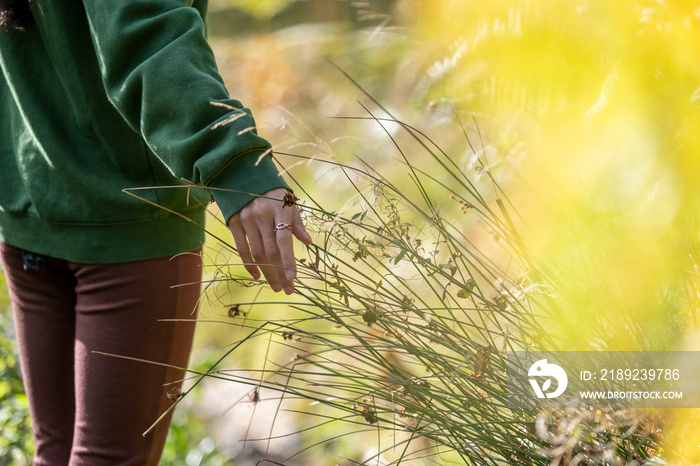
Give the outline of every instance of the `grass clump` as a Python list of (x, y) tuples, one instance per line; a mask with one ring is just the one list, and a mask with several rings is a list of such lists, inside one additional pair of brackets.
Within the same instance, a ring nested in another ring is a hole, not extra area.
[[(352, 163), (276, 150), (277, 157), (322, 172), (320, 192), (299, 188), (297, 194), (306, 201), (300, 206), (315, 242), (299, 260), (298, 300), (282, 303), (257, 299), (229, 304), (229, 317), (251, 332), (236, 343), (237, 351), (255, 351), (255, 341), (266, 335), (267, 347), (253, 377), (231, 379), (254, 386), (255, 400), (276, 403), (278, 415), (292, 411), (305, 417), (301, 427), (272, 435), (275, 419), (268, 440), (297, 433), (307, 439), (297, 454), (288, 456), (280, 464), (293, 464), (314, 448), (328, 448), (341, 440), (354, 446), (341, 454), (349, 464), (390, 464), (428, 462), (464, 464), (641, 464), (660, 453), (660, 419), (630, 410), (606, 410), (584, 404), (564, 410), (514, 408), (508, 404), (507, 373), (508, 354), (516, 350), (566, 350), (568, 342), (558, 334), (562, 310), (576, 305), (576, 296), (569, 296), (549, 264), (540, 262), (520, 230), (528, 230), (500, 182), (506, 175), (494, 171), (476, 148), (486, 145), (476, 120), (469, 126), (462, 124), (463, 116), (453, 109), (452, 124), (464, 137), (462, 145), (472, 151), (455, 158), (423, 132), (397, 119), (368, 94), (369, 103), (362, 105), (364, 116), (351, 118), (362, 125), (376, 125), (394, 150), (393, 170), (375, 170), (358, 155)], [(220, 268), (218, 280), (250, 286), (257, 284), (244, 276)], [(254, 320), (263, 310), (284, 304), (289, 308), (279, 317)], [(323, 178), (335, 180), (327, 185), (344, 204), (329, 209)], [(600, 333), (582, 334), (575, 348), (593, 348)], [(217, 366), (209, 375), (226, 378), (227, 371)]]

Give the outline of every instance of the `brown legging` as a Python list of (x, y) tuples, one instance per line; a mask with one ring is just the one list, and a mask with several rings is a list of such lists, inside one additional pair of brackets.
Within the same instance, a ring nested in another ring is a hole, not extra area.
[(24, 382), (30, 404), (35, 445), (34, 465), (91, 465), (158, 465), (170, 421), (169, 417), (144, 438), (142, 434), (172, 403), (167, 394), (185, 376), (183, 372), (155, 365), (96, 354), (94, 350), (185, 367), (191, 348), (194, 324), (168, 321), (162, 319), (193, 319), (200, 289), (201, 259), (197, 254), (186, 254), (175, 257), (105, 265), (87, 265), (49, 258), (44, 270), (24, 270), (21, 249), (0, 243), (0, 251), (12, 303)]

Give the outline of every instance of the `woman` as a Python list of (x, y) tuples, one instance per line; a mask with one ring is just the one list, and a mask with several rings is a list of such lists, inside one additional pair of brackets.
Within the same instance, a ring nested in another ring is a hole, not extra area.
[[(22, 369), (32, 414), (36, 465), (115, 465), (158, 464), (170, 419), (144, 438), (142, 434), (170, 402), (167, 397), (183, 374), (163, 367), (103, 356), (95, 352), (119, 354), (179, 366), (187, 365), (194, 325), (171, 320), (193, 317), (199, 286), (175, 286), (199, 281), (198, 251), (204, 239), (200, 230), (182, 216), (202, 225), (210, 193), (224, 214), (245, 267), (256, 280), (263, 275), (274, 291), (293, 292), (296, 273), (292, 237), (311, 243), (293, 203), (282, 201), (288, 188), (272, 162), (269, 142), (258, 136), (252, 116), (238, 101), (230, 99), (205, 38), (204, 22), (206, 0), (121, 0), (72, 2), (1, 0), (0, 17), (0, 250), (12, 301)], [(147, 189), (136, 191), (148, 203), (123, 193), (122, 189), (184, 185), (183, 180), (210, 189)]]

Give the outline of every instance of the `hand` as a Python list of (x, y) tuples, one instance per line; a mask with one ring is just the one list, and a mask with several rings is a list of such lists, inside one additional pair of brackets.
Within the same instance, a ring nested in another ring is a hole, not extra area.
[[(232, 233), (239, 254), (247, 270), (255, 280), (260, 279), (260, 270), (275, 293), (284, 290), (287, 295), (294, 293), (294, 281), (297, 272), (293, 246), (293, 237), (308, 245), (313, 241), (305, 229), (296, 205), (285, 206), (283, 200), (288, 191), (282, 187), (265, 193), (252, 201), (230, 219), (228, 225)], [(285, 226), (275, 230), (278, 225), (290, 225), (291, 229)]]

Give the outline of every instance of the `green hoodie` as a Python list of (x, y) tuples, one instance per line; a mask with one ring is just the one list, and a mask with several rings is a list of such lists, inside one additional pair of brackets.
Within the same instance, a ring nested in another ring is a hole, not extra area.
[[(167, 256), (200, 247), (204, 239), (201, 230), (181, 217), (122, 192), (126, 188), (184, 185), (183, 179), (204, 187), (229, 189), (237, 192), (210, 190), (227, 220), (240, 209), (256, 195), (285, 185), (269, 154), (270, 143), (258, 136), (252, 116), (238, 101), (230, 99), (205, 37), (204, 16), (207, 2), (180, 0), (85, 0), (78, 2), (39, 0), (31, 3), (32, 18), (22, 24), (24, 32), (0, 31), (0, 241), (38, 253), (82, 263), (111, 263)], [(181, 187), (132, 191), (142, 197), (203, 225), (204, 207), (211, 197), (206, 189)], [(232, 121), (212, 129), (222, 121)]]

